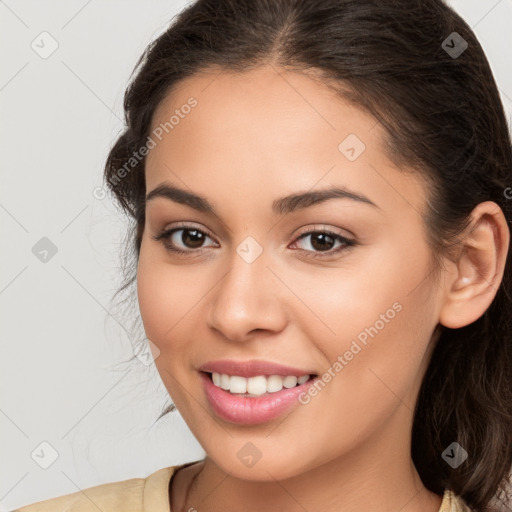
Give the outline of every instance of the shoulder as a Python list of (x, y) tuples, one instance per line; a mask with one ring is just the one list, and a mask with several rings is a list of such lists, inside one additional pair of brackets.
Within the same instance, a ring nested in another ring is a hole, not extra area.
[(183, 465), (159, 469), (145, 478), (134, 478), (121, 481), (107, 483), (92, 487), (69, 494), (30, 504), (17, 509), (12, 512), (97, 512), (101, 510), (109, 511), (120, 510), (124, 512), (141, 512), (145, 510), (152, 510), (165, 512), (169, 511), (168, 486), (170, 479), (175, 471)]

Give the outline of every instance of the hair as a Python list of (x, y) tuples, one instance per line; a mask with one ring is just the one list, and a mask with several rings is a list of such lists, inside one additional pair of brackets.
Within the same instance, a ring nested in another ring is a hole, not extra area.
[[(470, 212), (481, 202), (489, 200), (499, 204), (509, 224), (512, 220), (512, 202), (505, 192), (511, 184), (512, 156), (510, 136), (498, 89), (485, 54), (470, 27), (441, 0), (197, 0), (189, 5), (172, 20), (167, 30), (150, 44), (138, 61), (124, 96), (125, 127), (108, 154), (104, 175), (105, 183), (121, 208), (132, 221), (128, 235), (131, 258), (119, 293), (134, 283), (145, 220), (145, 158), (138, 160), (127, 173), (125, 164), (146, 144), (155, 110), (181, 80), (213, 67), (226, 72), (245, 72), (265, 63), (305, 73), (310, 72), (348, 101), (372, 115), (384, 127), (386, 152), (402, 171), (414, 171), (429, 181), (427, 210), (424, 214), (425, 231), (438, 270), (442, 256), (449, 256), (470, 223)], [(512, 459), (512, 347), (511, 250), (509, 246), (503, 279), (489, 308), (478, 320), (456, 330), (437, 325), (441, 332), (420, 388), (413, 421), (411, 456), (425, 487), (441, 496), (448, 487), (474, 510), (500, 510), (499, 500), (505, 500)], [(454, 470), (443, 460), (442, 453), (454, 440), (468, 452), (468, 459)], [(468, 44), (459, 56), (450, 55), (442, 43), (456, 31)]]

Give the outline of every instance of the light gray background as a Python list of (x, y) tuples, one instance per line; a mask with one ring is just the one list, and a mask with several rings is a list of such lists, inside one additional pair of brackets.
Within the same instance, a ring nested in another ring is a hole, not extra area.
[[(122, 127), (122, 96), (133, 66), (147, 44), (165, 29), (168, 21), (189, 2), (181, 1), (74, 0), (63, 1), (0, 1), (0, 96), (1, 162), (0, 217), (2, 224), (2, 263), (0, 267), (0, 305), (2, 309), (0, 426), (1, 432), (0, 507), (2, 511), (110, 481), (146, 476), (159, 468), (201, 458), (204, 454), (177, 411), (149, 429), (165, 402), (166, 392), (154, 367), (141, 363), (114, 370), (116, 361), (130, 356), (132, 339), (108, 314), (109, 302), (121, 279), (118, 254), (125, 232), (125, 220), (107, 197), (99, 199), (92, 194), (102, 183), (103, 162), (114, 139)], [(510, 120), (512, 116), (512, 0), (456, 0), (450, 2), (474, 29), (490, 60)], [(43, 264), (31, 250), (45, 236), (57, 247), (57, 253)], [(30, 46), (35, 39), (41, 51), (51, 49), (51, 40), (39, 35), (46, 30), (59, 46), (49, 58), (42, 58)], [(54, 449), (58, 458), (45, 470), (41, 466), (51, 462)]]

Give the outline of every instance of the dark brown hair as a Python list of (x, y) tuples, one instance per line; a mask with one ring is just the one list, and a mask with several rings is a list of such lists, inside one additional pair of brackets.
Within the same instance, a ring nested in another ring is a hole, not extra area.
[[(145, 219), (145, 189), (144, 157), (127, 169), (126, 164), (146, 143), (155, 109), (178, 82), (206, 68), (242, 72), (264, 63), (317, 74), (344, 97), (373, 115), (385, 128), (387, 149), (392, 160), (403, 169), (422, 173), (431, 185), (425, 224), (430, 246), (436, 256), (448, 254), (468, 225), (470, 212), (481, 202), (491, 199), (501, 207), (509, 224), (512, 219), (511, 203), (505, 192), (512, 184), (512, 152), (505, 114), (488, 61), (471, 28), (450, 8), (439, 0), (197, 0), (181, 12), (162, 35), (150, 44), (138, 62), (124, 98), (126, 127), (113, 146), (106, 164), (104, 180), (120, 206), (133, 219), (129, 239), (134, 259), (138, 260)], [(512, 463), (512, 307), (511, 292), (512, 278), (509, 246), (504, 278), (490, 307), (476, 322), (457, 330), (440, 327), (441, 334), (425, 376), (416, 406), (411, 447), (413, 461), (426, 487), (440, 495), (449, 487), (477, 511), (499, 510), (496, 498), (503, 495)], [(455, 440), (469, 453), (467, 460), (454, 470), (443, 459), (441, 453)], [(132, 263), (121, 291), (135, 282), (136, 264)], [(463, 48), (466, 42), (468, 47), (457, 56), (449, 48)]]

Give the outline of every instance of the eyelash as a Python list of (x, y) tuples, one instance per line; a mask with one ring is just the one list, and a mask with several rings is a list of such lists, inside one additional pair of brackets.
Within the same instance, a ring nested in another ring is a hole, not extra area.
[[(189, 256), (193, 253), (201, 252), (206, 248), (183, 250), (172, 246), (167, 242), (174, 233), (180, 231), (196, 231), (213, 239), (208, 233), (195, 227), (195, 226), (184, 224), (180, 224), (179, 227), (175, 227), (161, 232), (157, 235), (152, 237), (154, 240), (162, 242), (166, 249), (178, 255)], [(339, 234), (329, 230), (323, 229), (318, 229), (302, 233), (295, 241), (301, 240), (301, 239), (313, 234), (325, 234), (344, 244), (335, 250), (330, 250), (322, 252), (316, 252), (303, 249), (297, 249), (304, 252), (313, 254), (308, 257), (317, 258), (326, 258), (356, 245), (354, 240), (348, 239)]]

